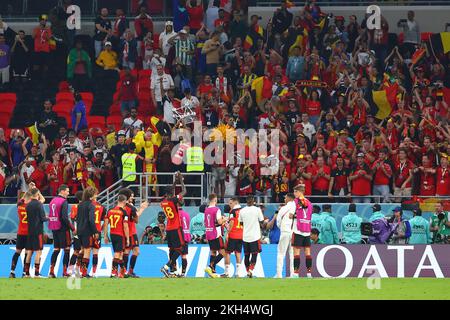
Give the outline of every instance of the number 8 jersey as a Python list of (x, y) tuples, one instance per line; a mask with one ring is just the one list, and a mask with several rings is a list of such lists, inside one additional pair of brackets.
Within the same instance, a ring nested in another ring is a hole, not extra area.
[(178, 209), (178, 198), (176, 197), (172, 197), (174, 198), (169, 198), (162, 201), (160, 205), (167, 218), (167, 224), (166, 229), (167, 231), (180, 229), (181, 227), (180, 215)]

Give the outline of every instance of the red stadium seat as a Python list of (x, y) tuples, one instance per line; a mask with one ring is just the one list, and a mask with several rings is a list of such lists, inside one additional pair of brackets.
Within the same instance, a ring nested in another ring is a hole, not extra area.
[(113, 96), (113, 102), (119, 102), (119, 98), (120, 92), (118, 91), (116, 91)]
[(138, 92), (149, 92), (150, 90), (150, 78), (141, 78), (138, 83)]
[(90, 107), (92, 106), (94, 99), (94, 97), (92, 93), (90, 92), (81, 92), (80, 94), (87, 108), (88, 106)]
[(150, 70), (152, 69), (147, 69), (149, 70), (139, 70), (139, 79), (143, 78), (147, 78), (150, 79), (152, 71)]
[(122, 126), (123, 120), (122, 116), (118, 115), (109, 115), (111, 116), (107, 117), (107, 125), (111, 124), (115, 126), (116, 131), (120, 130)]
[(9, 124), (11, 117), (12, 116), (8, 113), (0, 112), (0, 128), (4, 128), (5, 129), (9, 127)]
[(106, 126), (105, 117), (103, 116), (93, 116), (87, 115), (86, 118), (87, 118), (88, 126), (89, 128), (93, 128), (95, 127), (105, 130)]
[(65, 102), (73, 105), (75, 102), (74, 98), (73, 93), (69, 92), (58, 92), (56, 95), (56, 103), (58, 104), (62, 102)]
[(16, 105), (16, 100), (17, 98), (15, 93), (1, 93), (0, 96), (0, 112), (5, 113), (9, 113), (11, 116)]
[(16, 93), (0, 93), (0, 102), (6, 101), (10, 101), (15, 103), (17, 102), (17, 98)]
[(64, 101), (62, 102), (56, 103), (53, 107), (53, 111), (57, 113), (58, 114), (70, 114), (72, 110), (74, 104), (66, 101)]
[(119, 115), (120, 117), (121, 113), (121, 107), (120, 103), (116, 102), (117, 103), (113, 103), (110, 107), (109, 112), (110, 117), (112, 115)]

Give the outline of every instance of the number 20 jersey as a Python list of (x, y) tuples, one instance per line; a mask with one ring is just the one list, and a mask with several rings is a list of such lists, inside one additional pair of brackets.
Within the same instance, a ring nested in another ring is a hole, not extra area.
[(160, 205), (167, 218), (167, 224), (166, 229), (167, 231), (180, 229), (181, 228), (181, 224), (180, 217), (178, 210), (178, 198), (174, 197), (175, 198), (169, 198), (162, 201)]

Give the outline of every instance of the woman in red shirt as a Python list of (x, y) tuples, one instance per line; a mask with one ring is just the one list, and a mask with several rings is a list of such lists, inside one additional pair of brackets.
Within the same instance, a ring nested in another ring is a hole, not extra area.
[(305, 107), (306, 113), (309, 115), (310, 123), (315, 124), (317, 121), (320, 115), (322, 110), (321, 105), (321, 103), (319, 99), (319, 94), (317, 90), (312, 90), (307, 100), (306, 99)]
[(196, 34), (201, 28), (204, 17), (203, 5), (202, 7), (201, 1), (197, 0), (191, 0), (186, 2), (186, 7), (189, 17), (189, 26), (192, 34)]

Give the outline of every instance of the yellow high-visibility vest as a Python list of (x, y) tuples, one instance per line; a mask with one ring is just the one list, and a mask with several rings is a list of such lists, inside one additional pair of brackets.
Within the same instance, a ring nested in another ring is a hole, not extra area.
[(135, 181), (136, 177), (136, 162), (137, 154), (131, 153), (127, 153), (123, 154), (121, 159), (122, 161), (122, 169), (123, 167), (122, 173), (122, 177), (124, 181), (126, 181), (130, 182)]
[(187, 166), (186, 168), (187, 172), (201, 172), (204, 170), (204, 166), (203, 149), (200, 147), (193, 146), (195, 147), (189, 147), (186, 152)]

